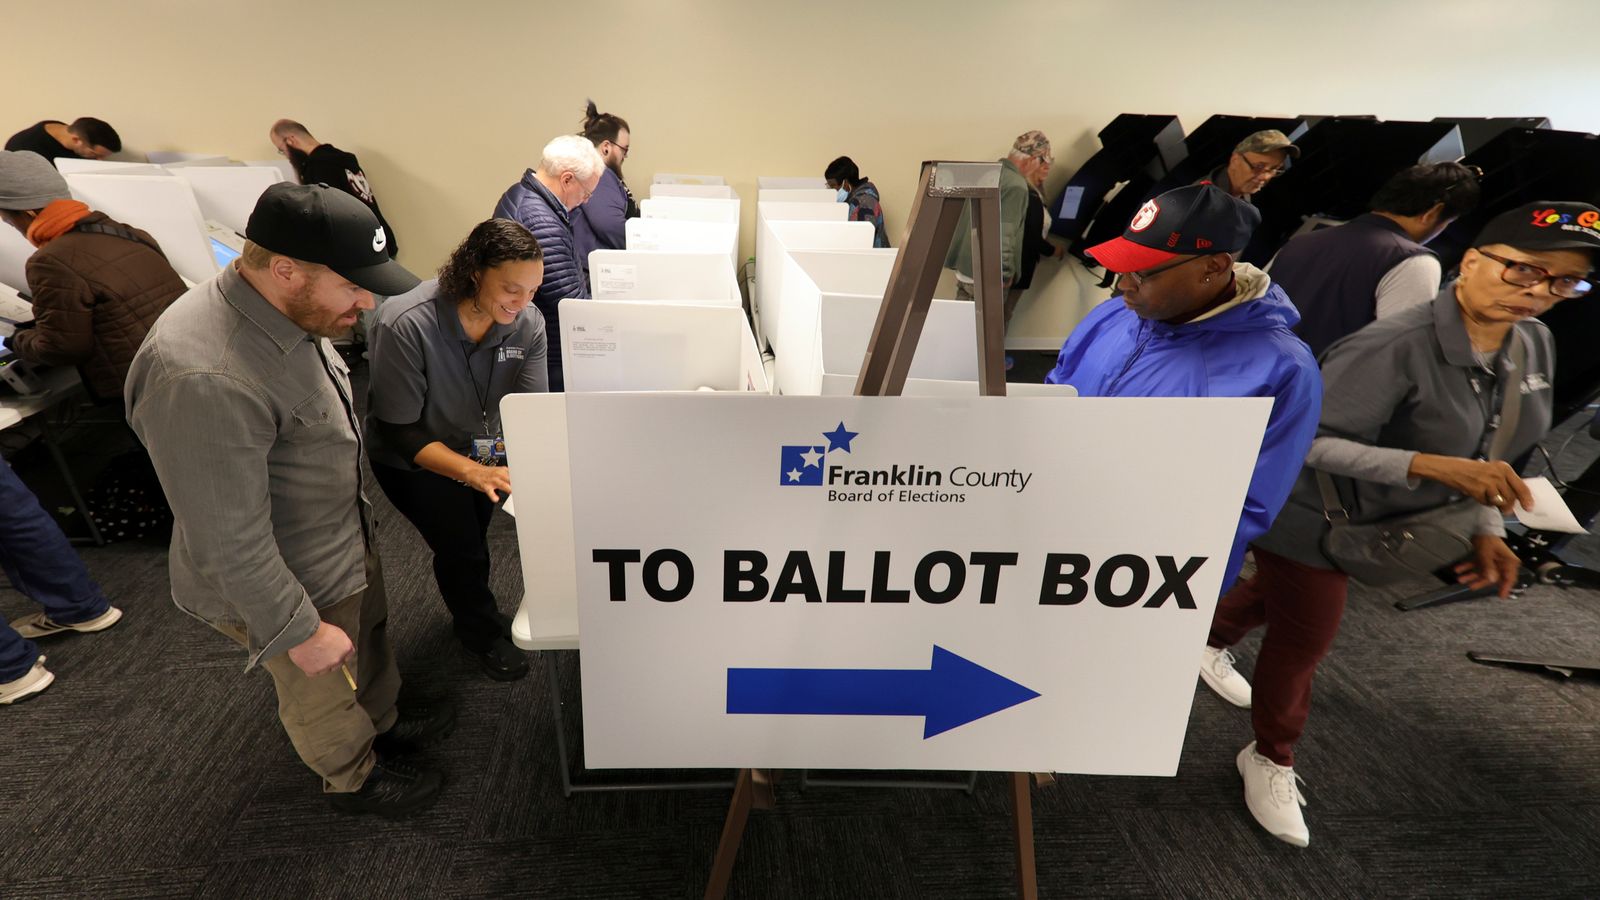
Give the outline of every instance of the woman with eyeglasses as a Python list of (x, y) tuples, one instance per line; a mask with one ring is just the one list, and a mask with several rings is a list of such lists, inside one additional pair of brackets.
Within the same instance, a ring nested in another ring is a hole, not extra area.
[[(1237, 755), (1247, 807), (1264, 829), (1290, 844), (1306, 846), (1310, 837), (1302, 815), (1294, 748), (1307, 720), (1313, 675), (1336, 635), (1346, 600), (1349, 578), (1329, 554), (1329, 531), (1347, 521), (1357, 525), (1428, 513), (1428, 521), (1471, 544), (1470, 555), (1452, 567), (1458, 581), (1475, 589), (1495, 588), (1508, 597), (1518, 576), (1519, 560), (1505, 543), (1503, 518), (1518, 503), (1532, 508), (1532, 497), (1510, 462), (1524, 456), (1551, 429), (1555, 348), (1549, 329), (1535, 318), (1561, 301), (1582, 299), (1592, 291), (1591, 273), (1600, 250), (1600, 209), (1580, 203), (1540, 203), (1512, 210), (1491, 220), (1461, 260), (1460, 275), (1431, 302), (1394, 313), (1333, 344), (1321, 357), (1324, 397), (1317, 436), (1290, 497), (1270, 529), (1253, 543), (1257, 571), (1220, 600), (1200, 670), (1205, 683), (1235, 705), (1251, 708), (1256, 740)], [(1251, 684), (1236, 671), (1229, 648), (1263, 623), (1266, 627)]]

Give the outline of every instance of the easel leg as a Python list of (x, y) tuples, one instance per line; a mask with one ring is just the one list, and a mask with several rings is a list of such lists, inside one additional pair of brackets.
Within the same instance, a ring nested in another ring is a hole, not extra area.
[(1009, 777), (1013, 804), (1013, 817), (1018, 883), (1018, 897), (1024, 900), (1037, 900), (1038, 896), (1031, 801), (1031, 776), (1027, 773), (1011, 773)]
[(730, 806), (720, 838), (712, 870), (704, 896), (708, 900), (722, 900), (726, 895), (731, 878), (732, 870), (754, 800), (755, 786), (753, 771), (749, 769), (741, 769), (737, 777)]

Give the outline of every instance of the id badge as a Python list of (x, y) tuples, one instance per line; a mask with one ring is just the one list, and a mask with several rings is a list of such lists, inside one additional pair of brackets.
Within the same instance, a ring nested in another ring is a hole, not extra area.
[(494, 466), (505, 464), (506, 458), (504, 439), (502, 435), (477, 434), (472, 437), (472, 458), (481, 464)]

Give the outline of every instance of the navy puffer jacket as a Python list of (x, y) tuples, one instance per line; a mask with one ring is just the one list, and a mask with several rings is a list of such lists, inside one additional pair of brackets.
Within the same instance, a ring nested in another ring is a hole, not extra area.
[(562, 203), (536, 179), (534, 171), (530, 169), (517, 184), (513, 185), (502, 195), (493, 212), (494, 217), (515, 220), (532, 232), (543, 254), (544, 275), (533, 301), (545, 318), (548, 338), (549, 390), (555, 392), (565, 389), (562, 369), (561, 336), (557, 306), (561, 300), (572, 298), (588, 299), (590, 293), (575, 251), (570, 217)]

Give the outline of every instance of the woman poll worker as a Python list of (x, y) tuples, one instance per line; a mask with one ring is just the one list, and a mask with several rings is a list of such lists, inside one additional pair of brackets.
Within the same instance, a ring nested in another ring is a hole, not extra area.
[(508, 219), (491, 219), (476, 226), (440, 269), (437, 278), (383, 303), (370, 334), (369, 409), (365, 425), (366, 445), (375, 478), (392, 504), (412, 523), (432, 552), (434, 574), (459, 640), (491, 678), (508, 682), (527, 674), (526, 656), (510, 641), (509, 619), (500, 612), (489, 585), (490, 553), (485, 535), (496, 504), (511, 490), (499, 415), (500, 400), (509, 393), (547, 391), (546, 336), (543, 316), (529, 304), (543, 277), (542, 255), (534, 236), (521, 225)]
[[(1293, 750), (1308, 717), (1313, 673), (1337, 634), (1351, 574), (1375, 583), (1426, 576), (1436, 563), (1472, 588), (1496, 588), (1502, 598), (1510, 595), (1521, 563), (1504, 541), (1504, 519), (1516, 503), (1532, 508), (1530, 492), (1509, 462), (1526, 455), (1551, 428), (1555, 349), (1549, 329), (1535, 318), (1559, 302), (1586, 297), (1600, 244), (1600, 209), (1581, 203), (1537, 203), (1507, 212), (1489, 221), (1461, 261), (1459, 279), (1446, 284), (1434, 300), (1381, 319), (1331, 345), (1321, 358), (1325, 397), (1317, 436), (1287, 504), (1268, 532), (1254, 543), (1257, 572), (1220, 599), (1201, 666), (1202, 680), (1234, 705), (1250, 707), (1256, 740), (1237, 755), (1247, 808), (1267, 831), (1298, 847), (1308, 844)], [(1256, 662), (1253, 687), (1235, 670), (1229, 648), (1263, 623), (1266, 627)], [(1437, 552), (1416, 553), (1427, 540)]]

